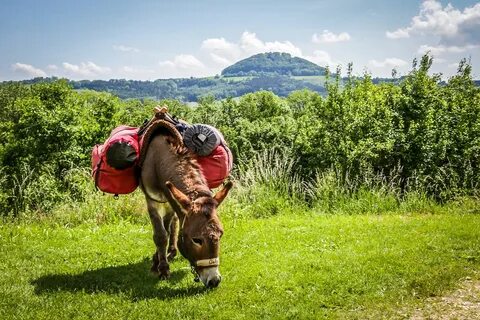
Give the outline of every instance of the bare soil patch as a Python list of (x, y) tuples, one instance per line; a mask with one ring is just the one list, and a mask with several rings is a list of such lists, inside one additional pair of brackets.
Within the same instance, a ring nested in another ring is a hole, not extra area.
[(428, 298), (422, 307), (415, 309), (410, 318), (411, 320), (420, 320), (427, 319), (431, 320), (444, 319), (480, 319), (480, 280), (468, 277), (462, 281), (458, 289), (443, 296)]

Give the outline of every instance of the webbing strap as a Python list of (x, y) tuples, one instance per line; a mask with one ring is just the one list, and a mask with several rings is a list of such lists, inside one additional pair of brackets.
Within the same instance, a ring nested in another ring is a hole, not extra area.
[(195, 263), (197, 267), (210, 267), (219, 266), (220, 264), (219, 257), (215, 258), (200, 260), (196, 261), (196, 263)]

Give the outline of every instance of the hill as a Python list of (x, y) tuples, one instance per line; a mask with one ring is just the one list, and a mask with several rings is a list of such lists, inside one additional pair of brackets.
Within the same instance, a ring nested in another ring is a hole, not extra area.
[(224, 69), (221, 74), (227, 77), (270, 75), (299, 76), (321, 76), (325, 75), (325, 68), (319, 66), (305, 59), (294, 57), (287, 53), (273, 52), (268, 53), (260, 53), (240, 61)]
[[(325, 93), (324, 82), (326, 77), (320, 76), (313, 76), (293, 77), (271, 74), (273, 75), (265, 75), (245, 77), (222, 77), (190, 78), (160, 79), (153, 81), (145, 81), (118, 79), (104, 80), (91, 80), (69, 81), (69, 83), (75, 90), (91, 90), (111, 93), (123, 99), (128, 99), (135, 98), (139, 99), (148, 98), (160, 100), (161, 99), (178, 99), (185, 102), (195, 102), (203, 97), (212, 96), (218, 99), (222, 99), (230, 97), (238, 97), (244, 94), (264, 90), (270, 91), (278, 95), (284, 97), (296, 90), (308, 89), (323, 94)], [(33, 84), (43, 82), (53, 82), (58, 78), (33, 78), (35, 79), (22, 81), (25, 84)]]

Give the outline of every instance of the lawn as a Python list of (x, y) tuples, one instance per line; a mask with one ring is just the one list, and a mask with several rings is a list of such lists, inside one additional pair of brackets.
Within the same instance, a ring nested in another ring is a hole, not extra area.
[(174, 318), (184, 319), (321, 318), (356, 318), (401, 317), (398, 310), (407, 310), (428, 298), (452, 289), (461, 278), (473, 275), (480, 265), (480, 214), (456, 212), (448, 214), (376, 215), (281, 215), (263, 219), (224, 219), (225, 233), (222, 243), (221, 268), (223, 279), (219, 289), (207, 290), (200, 284), (194, 282), (186, 261), (181, 257), (171, 265), (172, 277), (169, 281), (160, 281), (149, 274), (150, 258), (154, 250), (150, 225), (123, 221), (98, 225), (87, 223), (72, 227), (55, 226), (43, 222), (7, 223), (0, 226), (0, 319), (151, 319)]

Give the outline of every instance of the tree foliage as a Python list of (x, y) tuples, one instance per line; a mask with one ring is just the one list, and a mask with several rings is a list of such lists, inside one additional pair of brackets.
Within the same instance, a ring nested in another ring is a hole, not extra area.
[(361, 78), (349, 77), (342, 86), (338, 72), (326, 84), (327, 96), (308, 90), (295, 91), (284, 99), (267, 90), (246, 94), (238, 99), (229, 98), (217, 101), (212, 95), (201, 98), (196, 106), (188, 106), (176, 100), (121, 100), (108, 93), (100, 93), (87, 90), (76, 91), (65, 81), (28, 85), (16, 83), (0, 84), (0, 211), (18, 213), (27, 210), (47, 210), (57, 202), (80, 197), (82, 193), (73, 187), (65, 173), (73, 167), (90, 167), (90, 150), (94, 144), (103, 142), (113, 128), (120, 124), (140, 126), (145, 118), (149, 118), (154, 105), (166, 103), (173, 114), (192, 123), (207, 123), (217, 127), (223, 132), (233, 152), (237, 164), (251, 161), (260, 151), (275, 150), (295, 160), (294, 174), (305, 181), (313, 180), (318, 173), (334, 169), (337, 179), (347, 185), (351, 179), (359, 180), (371, 173), (380, 174), (388, 180), (397, 183), (402, 192), (419, 188), (439, 200), (451, 199), (459, 195), (478, 194), (480, 177), (480, 90), (472, 80), (471, 67), (464, 59), (460, 62), (457, 74), (444, 84), (438, 75), (430, 75), (429, 70), (432, 60), (427, 54), (409, 74), (398, 81), (377, 84), (367, 75)]
[(221, 74), (224, 76), (246, 76), (269, 75), (300, 76), (317, 76), (325, 74), (325, 68), (319, 66), (307, 60), (297, 57), (292, 57), (289, 53), (272, 52), (267, 53), (260, 53), (240, 61), (224, 69)]

